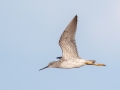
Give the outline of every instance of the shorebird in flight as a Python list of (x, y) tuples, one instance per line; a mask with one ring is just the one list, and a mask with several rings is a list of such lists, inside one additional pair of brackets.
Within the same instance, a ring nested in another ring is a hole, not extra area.
[(47, 68), (67, 68), (65, 69), (74, 68), (78, 68), (85, 65), (89, 65), (100, 66), (105, 66), (105, 64), (97, 64), (96, 65), (95, 60), (86, 60), (80, 57), (78, 54), (77, 48), (75, 40), (75, 36), (77, 24), (77, 14), (71, 21), (66, 28), (62, 34), (59, 41), (59, 44), (62, 50), (62, 57), (58, 57), (56, 58), (60, 60), (51, 62), (45, 67), (39, 70), (39, 71), (44, 69)]

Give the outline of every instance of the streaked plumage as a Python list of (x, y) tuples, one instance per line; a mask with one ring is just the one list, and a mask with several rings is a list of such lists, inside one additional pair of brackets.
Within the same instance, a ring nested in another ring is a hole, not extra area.
[(66, 28), (62, 34), (59, 41), (59, 44), (62, 50), (62, 57), (58, 57), (56, 58), (61, 60), (57, 61), (54, 61), (48, 64), (49, 65), (39, 70), (42, 70), (46, 68), (52, 67), (53, 68), (77, 68), (85, 65), (89, 65), (102, 66), (106, 66), (103, 64), (97, 64), (96, 65), (95, 60), (87, 60), (83, 59), (80, 57), (79, 57), (76, 44), (75, 39), (76, 30), (77, 24), (77, 14), (71, 21)]

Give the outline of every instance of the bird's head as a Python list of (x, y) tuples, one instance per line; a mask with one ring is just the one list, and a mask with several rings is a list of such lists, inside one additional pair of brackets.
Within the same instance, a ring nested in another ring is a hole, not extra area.
[(51, 62), (45, 67), (39, 70), (39, 71), (44, 69), (48, 68), (52, 67), (50, 68), (55, 67), (55, 63), (58, 61), (53, 61)]

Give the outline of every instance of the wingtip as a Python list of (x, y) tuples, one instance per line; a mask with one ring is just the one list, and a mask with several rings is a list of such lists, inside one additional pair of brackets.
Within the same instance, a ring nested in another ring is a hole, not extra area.
[(61, 59), (63, 57), (56, 57), (57, 59)]
[(78, 19), (78, 16), (76, 14), (74, 19), (76, 20), (77, 23)]
[(75, 17), (77, 18), (78, 17), (76, 13)]
[(77, 21), (78, 17), (76, 14), (74, 18), (75, 19), (76, 19)]

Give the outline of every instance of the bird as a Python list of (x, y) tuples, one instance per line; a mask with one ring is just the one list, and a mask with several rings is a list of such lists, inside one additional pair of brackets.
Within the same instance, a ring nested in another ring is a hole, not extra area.
[(65, 29), (62, 34), (59, 41), (59, 44), (62, 50), (62, 55), (61, 57), (57, 57), (57, 59), (59, 59), (58, 61), (54, 61), (50, 62), (47, 66), (41, 69), (38, 70), (40, 71), (47, 68), (57, 68), (66, 69), (79, 68), (86, 65), (102, 66), (107, 66), (104, 64), (96, 63), (96, 61), (94, 60), (88, 60), (81, 58), (78, 54), (77, 48), (76, 44), (75, 37), (77, 27), (77, 23), (78, 19), (77, 21), (78, 16), (76, 14), (75, 16), (70, 22)]

